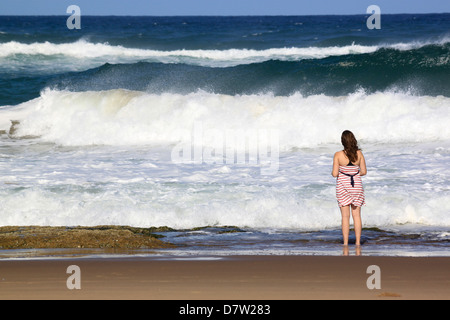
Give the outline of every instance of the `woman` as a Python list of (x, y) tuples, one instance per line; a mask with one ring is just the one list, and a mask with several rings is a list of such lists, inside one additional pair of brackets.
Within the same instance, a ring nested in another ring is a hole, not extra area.
[(350, 210), (353, 218), (356, 240), (356, 245), (360, 246), (362, 226), (361, 215), (361, 206), (365, 204), (364, 190), (362, 185), (361, 176), (366, 175), (367, 171), (364, 157), (358, 146), (357, 140), (351, 131), (346, 130), (342, 133), (341, 140), (344, 150), (335, 153), (333, 163), (332, 177), (337, 177), (336, 188), (336, 193), (337, 199), (342, 215), (342, 226), (343, 242), (344, 246), (348, 245), (350, 222)]

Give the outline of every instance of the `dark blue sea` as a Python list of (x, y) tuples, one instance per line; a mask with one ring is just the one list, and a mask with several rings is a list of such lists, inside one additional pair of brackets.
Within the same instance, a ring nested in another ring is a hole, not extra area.
[[(341, 149), (340, 133), (347, 129), (354, 132), (366, 158), (369, 173), (363, 178), (366, 200), (362, 215), (364, 229), (362, 255), (445, 256), (450, 254), (450, 30), (450, 14), (406, 14), (402, 15), (382, 15), (381, 29), (367, 29), (367, 15), (336, 16), (144, 17), (81, 17), (81, 29), (68, 30), (66, 23), (68, 16), (0, 16), (0, 226), (21, 225), (71, 226), (126, 225), (141, 227), (168, 226), (172, 231), (161, 232), (168, 241), (179, 244), (170, 254), (342, 254), (339, 210), (335, 196), (335, 180), (331, 176), (333, 153)], [(33, 255), (27, 251), (19, 251), (18, 255)]]

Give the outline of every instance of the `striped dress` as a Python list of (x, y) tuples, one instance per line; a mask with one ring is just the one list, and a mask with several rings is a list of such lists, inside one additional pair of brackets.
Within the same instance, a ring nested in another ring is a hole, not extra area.
[(336, 195), (339, 206), (340, 207), (346, 206), (352, 204), (355, 206), (360, 207), (365, 204), (365, 200), (364, 191), (361, 178), (359, 171), (361, 167), (353, 165), (351, 162), (346, 166), (339, 166), (339, 174), (337, 178), (336, 185)]

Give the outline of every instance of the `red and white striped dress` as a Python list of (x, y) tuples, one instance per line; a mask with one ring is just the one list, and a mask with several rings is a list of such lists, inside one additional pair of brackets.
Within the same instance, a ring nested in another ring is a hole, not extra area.
[(336, 183), (336, 195), (339, 207), (347, 206), (351, 204), (355, 206), (360, 207), (365, 204), (365, 197), (360, 172), (359, 174), (360, 167), (350, 163), (346, 166), (339, 166), (339, 172)]

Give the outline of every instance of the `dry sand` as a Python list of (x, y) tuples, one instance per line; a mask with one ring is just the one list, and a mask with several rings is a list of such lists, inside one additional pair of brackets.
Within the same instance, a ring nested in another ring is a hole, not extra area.
[[(35, 260), (0, 260), (0, 299), (141, 299), (164, 300), (214, 300), (218, 299), (249, 300), (351, 299), (450, 299), (450, 258), (440, 257), (415, 258), (407, 257), (324, 256), (245, 256), (176, 258), (159, 256), (150, 258), (91, 258)], [(68, 290), (66, 281), (71, 275), (66, 272), (69, 265), (76, 265), (80, 267), (80, 279), (81, 289)], [(379, 265), (381, 289), (368, 289), (367, 280), (372, 275), (367, 273), (367, 268), (372, 265)]]

